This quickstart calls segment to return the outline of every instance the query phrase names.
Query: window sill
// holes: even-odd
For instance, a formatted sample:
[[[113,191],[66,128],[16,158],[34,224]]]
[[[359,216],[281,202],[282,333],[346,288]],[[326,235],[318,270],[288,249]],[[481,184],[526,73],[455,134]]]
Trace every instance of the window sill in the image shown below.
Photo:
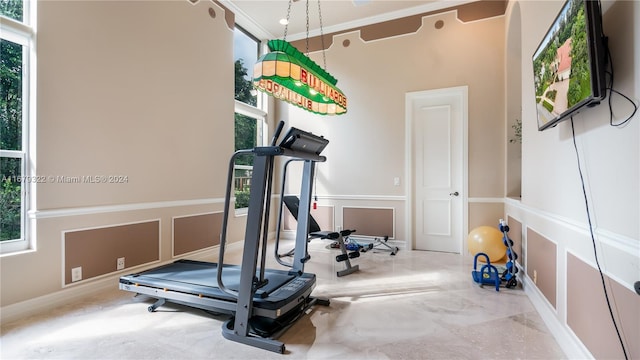
[[[234,212],[235,217],[238,217],[247,216],[248,212],[248,208],[238,208],[240,209],[235,209],[235,214]]]
[[[28,254],[37,252],[35,248],[31,248],[21,249],[19,248],[15,250],[10,248],[6,249],[5,248],[4,246],[0,246],[0,258],[3,257],[16,256]]]

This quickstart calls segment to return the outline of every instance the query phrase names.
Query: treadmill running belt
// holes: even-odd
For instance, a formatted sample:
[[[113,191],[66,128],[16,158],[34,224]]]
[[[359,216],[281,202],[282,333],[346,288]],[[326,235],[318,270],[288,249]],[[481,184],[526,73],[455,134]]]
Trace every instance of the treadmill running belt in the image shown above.
[[[133,283],[160,288],[167,288],[185,293],[198,294],[231,300],[233,298],[218,288],[217,279],[217,264],[213,263],[188,260],[180,260],[170,264],[139,273],[122,277]],[[269,294],[278,289],[296,277],[287,272],[279,270],[265,270],[265,278],[269,281],[260,290]],[[240,277],[240,267],[236,265],[224,265],[222,280],[224,285],[229,289],[237,291],[239,287]]]

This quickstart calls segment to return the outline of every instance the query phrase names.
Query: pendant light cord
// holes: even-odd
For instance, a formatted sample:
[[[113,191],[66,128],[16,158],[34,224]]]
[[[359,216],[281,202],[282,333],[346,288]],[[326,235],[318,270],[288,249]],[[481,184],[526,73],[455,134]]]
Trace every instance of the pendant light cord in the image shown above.
[[[286,18],[286,22],[284,32],[283,40],[286,41],[286,39],[288,31],[288,26],[290,18],[291,8],[293,0],[289,0]]]
[[[306,0],[306,50],[305,55],[308,56],[309,54],[309,0]]]
[[[323,59],[324,70],[326,71],[327,68],[326,63],[325,44],[324,39],[323,28],[323,24],[321,11],[320,0],[318,0],[318,10],[320,26],[320,35],[322,47],[322,51]]]
[[[323,67],[326,72],[327,67],[326,60],[325,45],[323,29],[323,21],[322,17],[320,0],[318,0],[318,11],[320,27],[320,37],[322,49],[323,61]],[[306,0],[305,7],[306,5],[306,37],[305,42],[306,48],[305,55],[309,56],[309,31],[310,25],[309,18],[309,0]],[[287,37],[288,31],[288,25],[290,21],[290,17],[292,4],[293,0],[289,0],[288,5],[283,39],[285,42]]]

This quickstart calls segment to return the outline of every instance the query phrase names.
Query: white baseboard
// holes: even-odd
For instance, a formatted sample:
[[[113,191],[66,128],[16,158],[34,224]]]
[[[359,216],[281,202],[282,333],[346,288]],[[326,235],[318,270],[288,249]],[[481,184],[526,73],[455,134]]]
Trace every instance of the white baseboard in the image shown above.
[[[557,315],[550,305],[531,280],[527,276],[519,277],[523,284],[523,289],[551,333],[554,337],[561,348],[569,359],[595,359],[588,350],[569,328],[558,319]]]
[[[98,280],[63,289],[59,291],[10,305],[4,306],[0,309],[0,322],[4,324],[38,313],[45,312],[50,309],[64,305],[76,299],[91,295],[109,289],[117,289],[118,285],[119,274],[102,278]]]
[[[178,257],[170,260],[149,265],[132,268],[105,276],[95,280],[90,280],[85,283],[74,286],[67,287],[59,291],[6,306],[0,307],[0,323],[4,324],[13,321],[35,314],[45,312],[50,309],[67,304],[72,301],[107,290],[114,290],[118,289],[119,279],[123,272],[131,273],[138,272],[157,267],[176,261]],[[211,248],[197,253],[188,254],[187,258],[194,260],[211,260]],[[234,242],[227,245],[227,248],[241,246],[242,242]]]

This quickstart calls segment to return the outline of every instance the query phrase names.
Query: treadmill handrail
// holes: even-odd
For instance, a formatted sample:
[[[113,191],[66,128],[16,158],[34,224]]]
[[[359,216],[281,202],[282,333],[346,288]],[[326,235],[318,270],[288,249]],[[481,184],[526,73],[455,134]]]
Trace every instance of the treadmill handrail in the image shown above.
[[[219,251],[219,257],[217,265],[217,283],[220,290],[236,298],[238,297],[238,292],[227,288],[225,286],[222,279],[222,271],[224,263],[224,256],[226,244],[226,239],[230,206],[231,192],[233,181],[233,172],[235,165],[235,159],[239,156],[253,153],[253,149],[237,150],[231,157],[229,163],[229,168],[227,180],[227,185],[225,195],[225,202],[223,214],[223,220],[220,238]]]
[[[286,262],[282,260],[279,253],[279,249],[281,230],[282,221],[284,206],[283,202],[285,190],[288,166],[291,162],[296,161],[302,161],[303,159],[292,158],[286,161],[283,167],[283,170],[281,182],[280,197],[278,215],[275,233],[274,251],[276,260],[281,265],[291,268],[293,267],[293,263]]]
[[[233,185],[233,171],[235,163],[235,158],[241,155],[250,154],[254,156],[285,156],[301,160],[308,160],[316,162],[325,162],[327,157],[313,153],[290,149],[279,146],[271,145],[273,146],[262,146],[251,149],[237,150],[231,157],[229,161],[229,165],[227,181],[227,186],[225,194],[225,202],[223,216],[223,220],[220,238],[219,255],[218,263],[217,280],[218,287],[224,292],[238,299],[238,291],[226,288],[222,279],[222,272],[224,261],[224,256],[226,244],[226,239],[230,206],[231,193]],[[279,125],[272,143],[275,143],[282,128],[279,123]]]
[[[261,246],[262,251],[260,257],[261,261],[260,268],[260,275],[258,281],[260,283],[264,283],[265,279],[266,251],[267,247],[268,237],[269,212],[268,211],[263,214],[263,222],[268,225],[263,227],[263,233],[262,238],[263,242]],[[273,179],[273,173],[274,159],[275,158],[271,157],[268,164],[269,170],[269,176],[268,174],[266,193],[271,195],[271,190]],[[272,139],[271,146],[275,146],[282,130],[284,128],[285,122],[281,120],[278,124],[275,131]],[[267,196],[265,200],[265,208],[270,209],[271,196]]]

